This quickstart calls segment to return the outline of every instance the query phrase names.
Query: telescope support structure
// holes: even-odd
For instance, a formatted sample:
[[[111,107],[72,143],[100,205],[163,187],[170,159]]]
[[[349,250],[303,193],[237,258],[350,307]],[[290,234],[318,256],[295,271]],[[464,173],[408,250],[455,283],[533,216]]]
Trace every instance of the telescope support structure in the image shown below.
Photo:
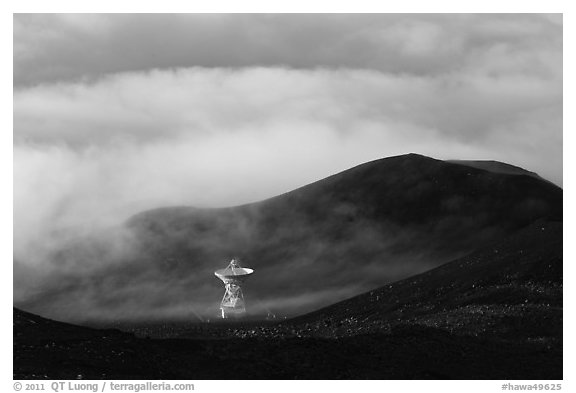
[[[240,267],[237,259],[233,259],[230,263],[227,268],[216,271],[215,274],[225,285],[225,293],[222,299],[220,307],[221,313],[221,317],[225,319],[245,316],[246,310],[242,287],[243,282],[253,273],[252,269]]]
[[[221,303],[221,307],[220,307],[222,318],[229,318],[233,316],[242,316],[246,311],[244,299],[241,286],[233,282],[225,283],[225,293]]]

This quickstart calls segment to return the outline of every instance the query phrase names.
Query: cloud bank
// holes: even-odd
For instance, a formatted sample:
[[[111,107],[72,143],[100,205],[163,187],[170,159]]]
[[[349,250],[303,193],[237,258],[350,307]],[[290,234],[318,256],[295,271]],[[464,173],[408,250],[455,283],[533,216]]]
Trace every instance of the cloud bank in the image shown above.
[[[439,75],[467,69],[480,73],[536,75],[558,77],[561,72],[562,15],[508,14],[503,15],[489,14],[339,14],[324,15],[320,14],[265,15],[189,14],[45,15],[21,14],[14,18],[14,80],[17,86],[83,77],[94,78],[104,74],[162,68],[283,66],[302,69],[319,68],[335,68],[368,69],[396,74]]]

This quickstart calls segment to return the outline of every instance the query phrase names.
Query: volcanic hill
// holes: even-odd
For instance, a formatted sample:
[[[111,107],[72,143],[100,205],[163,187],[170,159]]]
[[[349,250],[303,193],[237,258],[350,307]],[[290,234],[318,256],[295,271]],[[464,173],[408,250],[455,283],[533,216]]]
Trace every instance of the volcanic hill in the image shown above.
[[[125,227],[133,240],[130,255],[90,270],[89,274],[67,270],[65,285],[56,279],[42,291],[42,296],[23,300],[15,305],[30,311],[67,321],[94,321],[106,314],[115,319],[196,319],[194,315],[215,316],[222,290],[221,285],[213,276],[213,271],[226,265],[231,257],[238,256],[257,272],[247,284],[245,296],[250,310],[256,314],[265,314],[270,309],[277,314],[293,316],[314,310],[403,278],[434,268],[512,234],[540,219],[562,220],[562,189],[524,170],[501,163],[447,162],[415,154],[409,154],[369,162],[284,194],[259,202],[228,208],[202,209],[190,207],[168,207],[143,212],[129,219]],[[80,263],[88,255],[95,259],[108,254],[110,248],[87,241],[59,252],[54,258],[61,265]],[[76,307],[72,299],[83,299]]]

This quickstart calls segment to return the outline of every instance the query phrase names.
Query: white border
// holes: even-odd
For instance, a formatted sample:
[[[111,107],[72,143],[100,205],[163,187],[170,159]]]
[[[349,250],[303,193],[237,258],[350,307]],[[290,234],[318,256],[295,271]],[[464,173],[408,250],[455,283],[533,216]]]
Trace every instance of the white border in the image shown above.
[[[2,200],[2,256],[0,265],[2,281],[2,311],[11,318],[5,318],[1,324],[2,391],[12,391],[12,262],[12,131],[12,13],[17,12],[276,12],[335,12],[342,13],[365,12],[418,12],[427,13],[450,12],[505,12],[520,13],[541,12],[564,13],[564,67],[567,71],[564,76],[564,131],[564,152],[565,228],[564,234],[565,246],[564,327],[565,337],[564,374],[563,391],[571,391],[574,379],[567,365],[576,364],[574,357],[574,341],[570,333],[575,329],[573,310],[574,298],[573,281],[575,264],[573,241],[575,237],[573,227],[575,212],[573,201],[575,159],[570,155],[574,150],[574,105],[573,94],[574,78],[571,70],[576,69],[574,58],[574,12],[568,0],[520,1],[487,0],[471,2],[439,0],[433,1],[405,1],[387,3],[368,0],[317,2],[298,0],[278,2],[258,0],[193,2],[189,0],[144,2],[109,0],[87,2],[67,0],[35,1],[3,1],[0,23],[3,59],[2,63],[2,127],[0,148],[2,189],[0,193]],[[230,390],[251,392],[290,391],[297,389],[338,392],[349,392],[353,389],[368,391],[385,389],[392,392],[420,391],[469,392],[491,392],[500,391],[503,382],[497,381],[292,381],[288,383],[275,381],[196,381],[196,391],[215,391]],[[512,383],[522,383],[522,381],[508,381]],[[538,381],[544,383],[550,383],[554,381]]]

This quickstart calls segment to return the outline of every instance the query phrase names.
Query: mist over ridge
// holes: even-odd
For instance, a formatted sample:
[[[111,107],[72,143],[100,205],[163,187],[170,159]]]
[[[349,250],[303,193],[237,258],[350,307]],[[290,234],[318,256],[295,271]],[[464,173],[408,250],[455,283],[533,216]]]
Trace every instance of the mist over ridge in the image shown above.
[[[165,319],[176,320],[215,316],[222,285],[211,274],[217,268],[222,268],[232,256],[240,256],[256,273],[247,284],[246,299],[252,314],[266,314],[269,310],[282,315],[296,315],[324,306],[389,282],[424,271],[458,257],[542,218],[561,219],[562,189],[531,176],[529,172],[510,175],[410,154],[370,162],[284,194],[255,203],[228,208],[204,209],[189,207],[169,207],[143,212],[131,218],[121,232],[88,237],[82,241],[75,239],[48,257],[54,268],[43,280],[38,298],[21,286],[20,307],[31,311],[40,310],[67,320]]]

